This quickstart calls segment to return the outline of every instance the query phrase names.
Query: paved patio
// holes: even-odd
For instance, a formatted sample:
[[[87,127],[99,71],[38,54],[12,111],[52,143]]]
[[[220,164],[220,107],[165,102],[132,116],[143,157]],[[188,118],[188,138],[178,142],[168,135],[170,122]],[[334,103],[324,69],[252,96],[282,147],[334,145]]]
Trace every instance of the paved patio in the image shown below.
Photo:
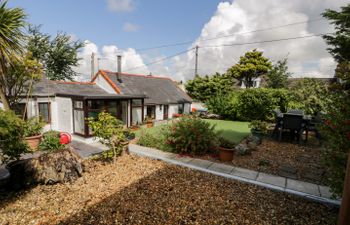
[[[188,157],[182,157],[176,154],[165,152],[159,150],[141,146],[133,144],[129,144],[129,152],[138,155],[160,160],[179,165],[225,177],[260,186],[274,190],[280,191],[300,196],[309,199],[329,204],[340,205],[340,200],[331,199],[331,194],[328,187],[311,183],[296,180],[279,176],[272,175],[256,171],[235,167],[229,165],[217,163],[205,160]]]

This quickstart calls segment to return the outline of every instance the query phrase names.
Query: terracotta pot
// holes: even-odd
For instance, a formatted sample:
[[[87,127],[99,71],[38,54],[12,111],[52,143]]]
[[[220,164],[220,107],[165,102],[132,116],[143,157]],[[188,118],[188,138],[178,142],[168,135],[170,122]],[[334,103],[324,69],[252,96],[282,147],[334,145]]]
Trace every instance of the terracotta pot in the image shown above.
[[[233,159],[234,151],[233,149],[229,149],[221,147],[218,147],[219,153],[219,157],[221,161],[232,161]]]
[[[153,127],[153,122],[149,122],[148,124],[147,122],[147,128],[149,128]]]
[[[32,152],[33,151],[37,151],[38,149],[38,147],[41,141],[42,136],[40,133],[40,135],[28,137],[25,137],[25,140],[29,146]]]

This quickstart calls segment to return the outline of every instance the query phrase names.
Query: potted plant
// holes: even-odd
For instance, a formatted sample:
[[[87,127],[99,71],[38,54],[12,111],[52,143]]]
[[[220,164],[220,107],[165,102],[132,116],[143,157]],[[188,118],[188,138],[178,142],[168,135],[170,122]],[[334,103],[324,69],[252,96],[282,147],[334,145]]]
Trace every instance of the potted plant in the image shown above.
[[[40,119],[39,117],[32,117],[26,121],[24,128],[24,138],[26,142],[32,151],[36,151],[37,150],[42,138],[41,132],[44,125],[44,124]]]
[[[233,159],[235,144],[235,143],[222,137],[220,137],[219,140],[219,148],[218,146],[219,153],[219,157],[221,161],[232,161]]]
[[[153,127],[153,119],[150,117],[146,117],[146,122],[147,128],[149,128]]]
[[[251,128],[251,132],[253,136],[256,136],[261,138],[267,134],[268,130],[268,123],[264,121],[256,120],[252,121],[251,122],[249,125],[249,128]]]

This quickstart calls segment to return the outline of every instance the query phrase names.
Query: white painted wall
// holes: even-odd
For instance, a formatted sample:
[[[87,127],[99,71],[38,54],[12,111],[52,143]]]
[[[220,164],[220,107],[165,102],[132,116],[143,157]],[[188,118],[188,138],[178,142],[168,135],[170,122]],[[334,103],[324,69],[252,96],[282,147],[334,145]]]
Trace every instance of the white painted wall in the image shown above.
[[[56,97],[56,106],[55,111],[53,107],[52,108],[52,117],[54,117],[58,121],[57,126],[57,130],[64,132],[73,133],[73,119],[72,102],[71,98],[60,97]]]
[[[190,114],[191,110],[191,104],[189,103],[185,103],[184,106],[184,114]]]
[[[161,108],[161,105],[156,105],[156,116],[155,120],[163,120],[164,116],[163,115],[163,105]]]
[[[169,119],[173,118],[173,114],[178,113],[178,104],[170,104],[169,107],[168,113],[168,117]]]
[[[109,93],[116,94],[116,92],[111,86],[105,79],[106,78],[102,78],[104,77],[100,75],[99,74],[95,80],[95,83],[101,88],[108,92]]]

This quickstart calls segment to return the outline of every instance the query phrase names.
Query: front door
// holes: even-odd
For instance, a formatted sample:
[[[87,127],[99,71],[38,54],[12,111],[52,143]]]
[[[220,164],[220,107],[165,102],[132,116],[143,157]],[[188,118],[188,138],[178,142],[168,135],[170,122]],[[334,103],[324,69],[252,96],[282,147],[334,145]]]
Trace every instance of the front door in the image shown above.
[[[164,120],[168,119],[168,112],[169,106],[168,105],[164,105],[163,114],[163,116]]]

